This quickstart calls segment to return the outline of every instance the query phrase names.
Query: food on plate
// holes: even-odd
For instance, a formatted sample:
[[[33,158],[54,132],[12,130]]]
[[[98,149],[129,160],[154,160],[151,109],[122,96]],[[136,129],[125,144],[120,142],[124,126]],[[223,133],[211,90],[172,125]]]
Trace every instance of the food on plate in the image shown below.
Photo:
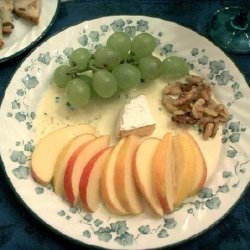
[[[176,186],[174,204],[176,206],[178,206],[190,195],[192,187],[193,181],[195,178],[195,170],[196,172],[195,165],[195,155],[193,146],[190,141],[190,138],[183,133],[181,132],[174,136],[173,137],[173,150],[174,154],[175,174],[175,178]]]
[[[101,136],[86,143],[85,143],[75,150],[69,160],[66,167],[64,177],[64,185],[65,197],[68,202],[72,205],[77,205],[79,197],[79,187],[81,176],[85,168],[86,166],[87,168],[88,163],[92,158],[94,156],[99,152],[108,147],[110,136]]]
[[[3,34],[11,35],[9,34],[11,34],[13,29],[14,29],[13,18],[13,13],[14,13],[22,18],[32,22],[32,23],[37,25],[39,22],[40,13],[41,9],[41,0],[0,0],[0,48],[4,45],[4,41]]]
[[[89,125],[85,124],[80,124],[78,125],[74,125],[62,128],[52,132],[47,135],[39,141],[35,148],[31,158],[31,170],[33,178],[39,183],[45,185],[49,184],[51,181],[53,176],[56,163],[58,157],[64,147],[75,137],[81,134],[88,133],[95,134],[95,128]]]
[[[197,125],[203,136],[204,140],[215,137],[216,134],[219,128],[219,124],[227,122],[229,118],[229,114],[226,108],[223,104],[218,104],[212,97],[212,90],[211,86],[204,82],[204,80],[201,76],[189,75],[185,78],[187,82],[177,82],[171,83],[164,88],[162,98],[162,103],[165,107],[172,115],[172,121],[180,125]]]
[[[0,48],[4,45],[3,36],[2,31],[1,33],[2,27],[2,21],[0,17]],[[0,14],[1,16],[1,12]]]
[[[150,137],[144,140],[139,146],[136,153],[134,163],[134,174],[137,185],[143,196],[149,205],[156,214],[160,216],[173,212],[174,207],[178,207],[187,197],[194,195],[202,188],[206,180],[207,166],[201,151],[197,143],[189,133],[185,131],[179,131],[175,136],[170,132],[166,133],[161,140],[156,138]]]
[[[153,182],[155,186],[157,196],[162,208],[164,213],[169,213],[173,211],[174,200],[175,194],[175,169],[176,165],[174,164],[174,160],[173,148],[173,144],[172,133],[168,132],[170,133],[165,134],[158,144],[154,154],[153,163]]]
[[[102,175],[103,169],[111,152],[113,148],[111,146],[100,151],[90,159],[83,171],[81,175],[81,177],[79,185],[79,197],[83,208],[89,212],[93,212],[97,210],[99,206],[101,200],[100,191],[100,179]]]
[[[104,69],[100,69],[102,70],[98,70],[93,76],[93,89],[97,95],[101,96],[99,97],[107,98],[111,97],[116,93],[118,86],[117,81],[113,74],[112,74],[108,71]]]
[[[39,23],[39,19],[41,8],[41,0],[15,0],[14,3],[14,12],[19,16],[27,20],[33,22],[31,23],[37,24]]]
[[[130,100],[130,102],[126,104],[125,105],[122,112],[121,112],[116,125],[116,132],[119,138],[120,137],[124,137],[133,134],[140,136],[144,136],[149,135],[154,131],[155,127],[155,121],[151,113],[146,97],[144,95],[140,95]]]
[[[97,137],[93,134],[85,133],[86,134],[82,134],[75,137],[67,143],[58,156],[54,170],[53,179],[54,190],[56,194],[61,196],[63,197],[65,196],[64,187],[64,178],[65,172],[68,162],[70,158],[77,149],[82,145],[83,145],[88,142],[95,139]]]
[[[198,144],[191,135],[184,130],[183,131],[187,137],[188,136],[190,140],[189,140],[192,145],[194,151],[195,165],[195,177],[194,177],[191,190],[189,194],[190,196],[197,194],[202,188],[203,187],[206,180],[207,174],[207,169],[206,162],[200,148]]]
[[[138,66],[139,69],[141,73],[141,78],[146,81],[149,80],[153,80],[159,77],[161,72],[161,60],[158,58],[152,55],[147,55],[149,56],[145,56],[139,59]]]
[[[188,64],[181,58],[176,56],[170,56],[166,58],[161,62],[160,58],[152,55],[157,44],[155,37],[147,33],[141,33],[137,35],[131,40],[126,32],[116,32],[107,38],[106,46],[101,47],[92,53],[87,48],[76,48],[69,57],[69,65],[61,65],[55,70],[53,78],[54,82],[58,87],[67,89],[67,85],[74,79],[80,79],[88,85],[89,91],[87,90],[84,92],[92,92],[91,97],[99,96],[103,98],[112,98],[116,93],[135,88],[145,81],[153,80],[161,76],[166,79],[181,78],[188,74],[189,68]],[[88,98],[82,97],[85,101],[85,105],[76,105],[75,97],[70,96],[67,91],[68,102],[76,108],[83,108],[88,102]],[[74,96],[78,92],[77,88],[74,88]],[[86,80],[86,73],[90,79]]]
[[[140,142],[140,138],[134,135],[129,135],[131,136],[126,137],[125,142],[121,148],[117,158],[114,177],[115,179],[115,187],[117,191],[117,195],[123,206],[130,214],[138,214],[142,213],[143,209],[142,203],[141,196],[135,182],[133,170],[133,163],[135,154]]]
[[[2,33],[7,34],[13,33],[12,32],[13,27],[14,29],[13,20],[13,14],[12,12],[14,7],[14,3],[13,0],[1,0],[0,3],[0,17],[2,24]]]
[[[136,153],[134,163],[134,172],[135,180],[140,191],[143,196],[149,205],[156,214],[162,217],[164,213],[159,200],[157,196],[153,174],[153,170],[154,164],[153,166],[154,157],[156,150],[160,142],[160,139],[151,137],[145,139],[139,146]]]
[[[185,62],[183,58],[175,56],[169,56],[164,59],[161,64],[161,73],[162,77],[166,80],[176,80],[186,76],[187,75],[189,71],[189,67],[187,63]]]
[[[117,179],[115,179],[115,170],[119,154],[124,144],[126,139],[124,138],[123,138],[115,145],[105,165],[102,176],[101,177],[101,194],[103,202],[106,208],[113,213],[120,215],[127,215],[130,213],[125,208],[120,200],[118,196],[116,187],[117,185]]]
[[[91,95],[89,85],[83,80],[79,78],[75,79],[73,79],[69,81],[66,88],[66,92],[68,97],[68,101],[70,102],[73,107],[83,107],[88,104],[89,100]]]

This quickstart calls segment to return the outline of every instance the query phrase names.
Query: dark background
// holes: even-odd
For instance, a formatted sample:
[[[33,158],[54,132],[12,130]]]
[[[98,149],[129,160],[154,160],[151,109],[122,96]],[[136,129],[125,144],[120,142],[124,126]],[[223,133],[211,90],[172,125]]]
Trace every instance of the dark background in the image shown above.
[[[192,0],[194,1],[182,0],[122,0],[118,1],[114,0],[75,0],[61,3],[56,21],[50,29],[47,34],[39,43],[43,42],[46,37],[51,36],[59,30],[63,28],[82,21],[110,15],[142,15],[162,18],[163,19],[176,22],[192,29],[207,37],[207,26],[211,17],[216,10],[226,6],[242,4],[250,8],[250,0],[240,1]],[[87,248],[72,242],[62,237],[46,227],[30,213],[16,197],[8,182],[4,172],[4,168],[1,164],[0,173],[0,249],[85,249]],[[249,210],[250,204],[250,194],[248,189],[236,206],[216,225],[201,235],[193,239],[172,248],[171,249],[211,250],[209,249],[250,249],[250,214]],[[13,74],[21,62],[27,55],[29,51],[26,52],[8,62],[0,63],[0,100],[2,100],[6,88]],[[248,83],[250,83],[250,55],[242,55],[228,54],[238,67],[245,77]]]

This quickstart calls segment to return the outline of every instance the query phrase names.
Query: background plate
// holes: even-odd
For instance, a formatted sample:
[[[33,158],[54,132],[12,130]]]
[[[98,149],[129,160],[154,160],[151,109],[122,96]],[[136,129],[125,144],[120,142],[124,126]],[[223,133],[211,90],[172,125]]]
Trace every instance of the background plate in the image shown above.
[[[46,34],[46,32],[53,23],[56,17],[57,12],[59,5],[59,0],[52,0],[54,1],[46,0],[42,0],[41,9],[41,14],[39,20],[39,25],[34,25],[14,15],[14,24],[15,28],[10,36],[4,36],[3,40],[5,44],[0,50],[0,62],[5,61],[18,55],[35,44],[39,40]]]

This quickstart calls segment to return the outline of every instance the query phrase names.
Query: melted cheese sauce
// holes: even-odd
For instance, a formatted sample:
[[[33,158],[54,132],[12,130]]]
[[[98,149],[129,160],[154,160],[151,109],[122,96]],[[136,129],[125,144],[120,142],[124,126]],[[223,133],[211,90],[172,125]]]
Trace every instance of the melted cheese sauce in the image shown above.
[[[36,117],[34,121],[34,130],[37,141],[50,132],[67,125],[71,125],[85,123],[92,125],[97,128],[97,135],[103,135],[107,134],[112,136],[111,144],[115,144],[118,140],[115,135],[115,129],[118,117],[124,106],[130,99],[141,94],[146,96],[151,111],[156,123],[156,128],[151,136],[159,138],[162,138],[165,133],[170,131],[174,134],[179,129],[171,120],[170,115],[161,104],[162,90],[165,86],[167,84],[159,80],[155,80],[155,81],[143,84],[135,90],[130,90],[129,92],[117,94],[116,96],[107,100],[96,97],[90,101],[90,102],[85,108],[77,110],[73,110],[66,104],[67,102],[64,90],[60,89],[53,84],[51,84],[43,96],[38,105],[36,112]],[[204,141],[202,138],[194,128],[188,127],[188,131],[191,133],[198,143],[202,151],[206,161],[208,170],[207,183],[215,171],[220,153],[221,147],[220,137],[221,131],[219,130],[215,138]]]

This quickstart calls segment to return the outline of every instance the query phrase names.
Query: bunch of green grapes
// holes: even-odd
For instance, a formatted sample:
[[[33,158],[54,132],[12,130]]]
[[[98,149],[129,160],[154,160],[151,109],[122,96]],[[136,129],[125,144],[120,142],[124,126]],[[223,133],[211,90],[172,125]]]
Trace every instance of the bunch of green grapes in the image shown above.
[[[118,90],[123,90],[136,87],[142,81],[153,80],[161,76],[165,79],[170,80],[174,80],[182,77],[188,74],[189,68],[187,64],[181,57],[173,56],[167,57],[162,61],[157,57],[152,54],[156,46],[156,39],[151,35],[147,33],[140,33],[131,40],[126,32],[114,32],[108,39],[105,46],[98,49],[92,54],[90,51],[84,48],[79,48],[73,51],[69,58],[69,65],[61,65],[54,71],[53,79],[59,88],[65,88],[68,100],[73,107],[80,108],[86,106],[92,96],[97,95],[103,98],[109,98],[115,95]],[[88,72],[92,73],[87,75]]]

